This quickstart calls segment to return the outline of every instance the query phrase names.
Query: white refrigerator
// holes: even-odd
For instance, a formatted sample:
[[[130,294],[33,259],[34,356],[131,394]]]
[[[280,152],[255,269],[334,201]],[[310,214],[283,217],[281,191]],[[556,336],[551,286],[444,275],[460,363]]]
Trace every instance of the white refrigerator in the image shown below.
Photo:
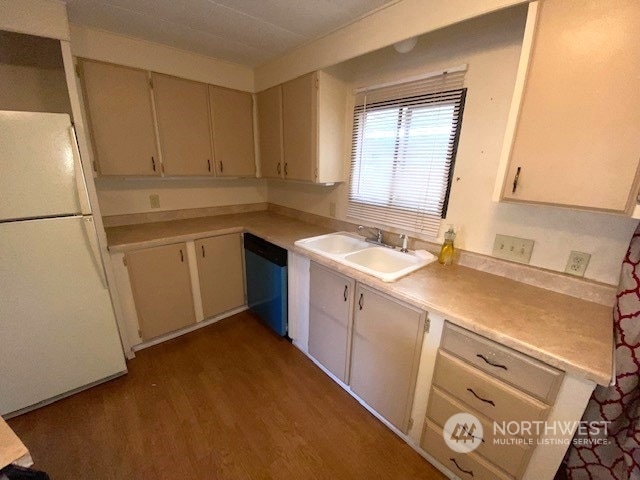
[[[5,415],[49,401],[79,389],[126,372],[126,365],[100,254],[74,131],[67,114],[0,111],[0,415]]]

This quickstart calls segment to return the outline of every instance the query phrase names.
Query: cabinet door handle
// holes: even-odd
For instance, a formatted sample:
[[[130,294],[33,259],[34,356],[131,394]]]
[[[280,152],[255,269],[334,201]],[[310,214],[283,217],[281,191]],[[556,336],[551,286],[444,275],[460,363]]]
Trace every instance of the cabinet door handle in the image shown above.
[[[281,173],[281,164],[279,161],[277,164],[277,174],[280,175]]]
[[[521,171],[521,167],[517,167],[517,168],[513,183],[512,193],[515,193],[517,188],[519,177]]]
[[[508,368],[504,365],[495,363],[491,361],[483,355],[481,354],[477,354],[476,356],[482,359],[484,362],[493,367],[504,369],[506,371],[508,371]]]
[[[284,164],[284,171],[285,177],[288,176],[288,164],[286,161]]]
[[[183,251],[184,250],[180,249],[180,254],[181,262],[184,262],[184,258]]]
[[[224,170],[223,163],[224,162],[220,161],[220,173],[223,173]]]
[[[487,403],[495,407],[495,403],[491,400],[485,399],[476,394],[474,390],[470,388],[467,388],[467,392],[468,391],[475,397],[479,400],[485,403]]]
[[[345,285],[343,295],[344,301],[346,302],[348,298],[348,285]]]
[[[363,308],[363,295],[361,292],[358,303],[359,307],[359,310],[362,310]]]
[[[205,249],[204,245],[201,246],[202,255],[203,259],[205,256]]]
[[[209,159],[207,159],[208,171],[211,172],[211,160]]]
[[[153,171],[156,172],[156,165],[154,156],[151,156],[152,166]]]
[[[474,477],[473,471],[471,470],[466,470],[460,467],[457,462],[455,458],[450,458],[450,461],[454,463],[454,464],[457,468],[461,472],[471,476],[472,477]]]

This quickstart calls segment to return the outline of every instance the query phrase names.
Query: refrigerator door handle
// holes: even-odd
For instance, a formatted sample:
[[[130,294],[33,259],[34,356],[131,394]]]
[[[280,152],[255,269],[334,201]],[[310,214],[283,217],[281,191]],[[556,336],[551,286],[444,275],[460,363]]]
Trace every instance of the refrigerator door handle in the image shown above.
[[[74,167],[77,193],[82,215],[91,215],[92,211],[90,205],[88,191],[84,175],[84,171],[78,146],[76,133],[73,124],[69,128],[69,133],[72,150],[72,153],[74,161]]]
[[[108,282],[103,262],[102,261],[97,236],[97,232],[92,216],[84,216],[82,220],[86,236],[88,240],[94,262],[104,288],[108,288]]]

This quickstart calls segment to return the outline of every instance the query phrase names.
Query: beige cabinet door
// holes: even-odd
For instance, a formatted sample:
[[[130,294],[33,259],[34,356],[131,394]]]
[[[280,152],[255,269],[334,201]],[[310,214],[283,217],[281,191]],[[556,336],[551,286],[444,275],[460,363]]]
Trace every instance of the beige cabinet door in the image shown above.
[[[197,262],[203,308],[205,318],[210,318],[222,313],[241,306],[245,304],[245,292],[244,269],[242,255],[242,240],[240,234],[235,233],[197,240],[195,244],[197,257]]]
[[[161,74],[152,73],[155,104],[165,175],[170,176],[199,175],[213,175],[213,159],[211,153],[211,142],[209,118],[208,86],[205,84]]]
[[[195,323],[195,314],[189,268],[185,243],[174,244],[133,251],[126,254],[126,259],[143,340],[147,340]]]
[[[355,282],[351,279],[326,269],[311,262],[310,273],[310,300],[309,323],[309,353],[332,373],[342,381],[348,384],[348,360],[350,349],[353,303]]]
[[[351,389],[369,405],[400,430],[407,433],[424,330],[425,314],[416,308],[400,303],[387,296],[359,284],[356,289],[354,326],[351,357],[350,380]]]
[[[259,141],[261,172],[261,176],[265,178],[282,178],[284,174],[283,146],[282,87],[279,85],[258,93],[257,98]]]
[[[87,113],[91,131],[91,138],[100,175],[147,176],[160,175],[160,171],[148,75],[145,71],[104,63],[80,59],[81,77]]]
[[[519,116],[511,151],[510,162],[502,197],[509,200],[621,212],[629,209],[636,196],[634,187],[640,155],[640,91],[638,80],[640,73],[640,42],[629,40],[635,37],[640,20],[640,3],[636,0],[615,1],[615,8],[608,2],[585,2],[581,0],[547,0],[540,2],[538,22]]]
[[[306,181],[314,181],[316,172],[317,150],[317,110],[318,106],[317,81],[317,76],[314,72],[282,84],[283,108],[283,129],[284,175],[286,179]]]
[[[209,92],[211,115],[211,121],[216,172],[216,176],[235,177],[256,177],[253,117],[253,99],[250,93],[214,86],[209,86]]]

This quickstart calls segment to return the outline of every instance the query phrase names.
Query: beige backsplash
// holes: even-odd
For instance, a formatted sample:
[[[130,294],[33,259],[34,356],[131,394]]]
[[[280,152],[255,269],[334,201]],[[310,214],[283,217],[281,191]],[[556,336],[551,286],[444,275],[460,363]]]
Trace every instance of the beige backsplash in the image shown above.
[[[456,262],[464,266],[511,279],[527,284],[608,306],[613,306],[616,292],[615,286],[572,276],[563,273],[507,261],[476,253],[457,249]],[[102,217],[106,228],[107,227],[157,222],[267,210],[338,231],[357,231],[358,224],[325,217],[270,203],[253,203],[255,204],[237,205],[122,215]],[[439,244],[410,237],[409,245],[410,249],[423,249],[437,254],[440,248]],[[385,231],[384,239],[387,243],[401,245],[400,234]]]

